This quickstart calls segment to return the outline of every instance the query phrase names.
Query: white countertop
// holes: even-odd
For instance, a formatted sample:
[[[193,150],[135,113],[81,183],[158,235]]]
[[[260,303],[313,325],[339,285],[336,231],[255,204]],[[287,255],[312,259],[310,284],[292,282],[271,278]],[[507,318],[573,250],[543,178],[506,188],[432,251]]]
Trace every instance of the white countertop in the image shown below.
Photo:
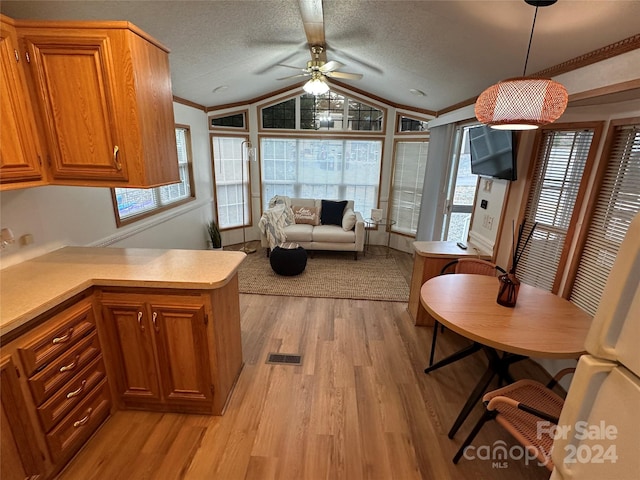
[[[40,257],[0,270],[0,335],[7,333],[64,301],[92,286],[144,287],[194,289],[206,290],[222,287],[231,279],[246,256],[244,252],[201,250],[71,247],[66,247]]]

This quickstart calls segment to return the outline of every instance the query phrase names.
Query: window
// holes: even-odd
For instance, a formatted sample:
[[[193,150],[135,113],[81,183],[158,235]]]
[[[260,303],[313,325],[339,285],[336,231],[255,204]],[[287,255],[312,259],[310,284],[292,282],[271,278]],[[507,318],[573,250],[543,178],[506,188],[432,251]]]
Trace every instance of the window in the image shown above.
[[[215,195],[218,222],[221,229],[233,228],[251,224],[249,193],[248,137],[240,136],[232,136],[212,135]]]
[[[444,224],[442,238],[446,241],[466,241],[468,236],[478,180],[477,175],[471,173],[471,161],[469,135],[469,129],[475,126],[465,126],[457,128],[455,139],[455,146],[451,168],[446,205],[446,214],[444,218]]]
[[[240,129],[247,130],[246,121],[246,112],[238,113],[224,116],[212,117],[210,119],[210,128],[227,128]]]
[[[422,196],[422,192],[427,162],[428,142],[424,141],[397,141],[393,166],[393,173],[391,186],[390,217],[397,222],[392,227],[392,231],[415,236],[416,232]]]
[[[383,127],[384,112],[380,109],[349,98],[332,91],[316,96],[307,93],[261,109],[262,127],[266,129],[287,129],[345,131],[372,131],[381,132]]]
[[[179,125],[175,128],[180,178],[179,183],[146,189],[126,188],[111,188],[117,226],[122,226],[164,210],[171,208],[191,200],[195,197],[191,151],[190,130],[188,126]]]
[[[526,222],[524,233],[526,238],[535,221],[538,224],[527,249],[521,258],[518,268],[518,276],[525,283],[550,291],[557,291],[556,275],[563,256],[567,236],[572,225],[573,214],[583,184],[582,179],[590,157],[592,146],[598,146],[594,140],[594,127],[585,129],[555,130],[548,129],[542,130],[524,215]]]
[[[421,132],[426,132],[428,129],[428,122],[426,121],[413,118],[402,115],[397,115],[397,132],[399,133],[406,132],[410,133]]]
[[[283,195],[300,198],[333,199],[354,199],[355,209],[363,213],[377,207],[382,148],[383,144],[382,140],[349,139],[341,138],[322,139],[288,138],[261,138],[262,184],[263,205],[268,205],[269,200],[275,195]]]
[[[640,124],[625,124],[612,127],[606,166],[593,211],[575,280],[569,299],[590,314],[595,314],[606,282],[623,239],[634,216],[640,212]]]
[[[293,98],[285,101],[262,109],[262,124],[263,128],[274,129],[296,129],[296,99]]]

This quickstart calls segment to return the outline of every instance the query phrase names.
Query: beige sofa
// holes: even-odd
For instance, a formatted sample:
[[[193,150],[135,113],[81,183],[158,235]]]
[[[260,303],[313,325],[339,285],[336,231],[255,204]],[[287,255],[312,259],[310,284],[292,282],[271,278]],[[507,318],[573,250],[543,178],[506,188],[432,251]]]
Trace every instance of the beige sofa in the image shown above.
[[[365,224],[360,212],[353,211],[354,203],[351,199],[346,206],[345,211],[355,215],[355,225],[347,230],[341,225],[314,225],[306,223],[296,223],[285,226],[284,231],[287,242],[294,242],[308,250],[350,251],[354,252],[354,258],[357,259],[357,253],[363,251],[365,239]],[[322,199],[290,198],[291,206],[294,211],[300,211],[295,207],[315,207],[319,217],[321,213]],[[267,249],[268,256],[270,246],[265,234],[261,230],[261,245]],[[349,219],[343,219],[343,225],[349,227],[353,220],[353,216]]]

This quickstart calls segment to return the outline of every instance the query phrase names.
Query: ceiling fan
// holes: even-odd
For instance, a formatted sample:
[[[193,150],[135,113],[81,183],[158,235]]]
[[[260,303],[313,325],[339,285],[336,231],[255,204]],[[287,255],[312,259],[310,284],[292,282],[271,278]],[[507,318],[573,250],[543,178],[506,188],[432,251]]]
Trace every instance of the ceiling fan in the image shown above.
[[[326,78],[336,78],[354,80],[362,79],[362,74],[343,72],[337,70],[344,66],[341,62],[333,60],[327,62],[320,58],[324,51],[324,47],[320,45],[315,45],[310,48],[314,58],[308,62],[306,68],[302,68],[283,64],[277,64],[281,66],[295,69],[301,72],[301,73],[280,78],[277,80],[284,80],[293,78],[311,76],[310,80],[303,86],[304,90],[308,93],[316,95],[320,95],[326,93],[329,89]]]

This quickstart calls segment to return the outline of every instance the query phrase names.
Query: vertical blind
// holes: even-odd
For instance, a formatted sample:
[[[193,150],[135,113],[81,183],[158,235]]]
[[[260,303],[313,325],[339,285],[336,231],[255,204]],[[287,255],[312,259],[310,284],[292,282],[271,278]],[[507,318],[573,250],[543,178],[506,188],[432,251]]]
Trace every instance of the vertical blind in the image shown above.
[[[542,134],[542,142],[538,152],[525,212],[526,225],[525,230],[525,238],[536,221],[538,224],[527,249],[522,256],[518,265],[518,276],[523,282],[549,291],[553,290],[553,285],[566,238],[594,134],[591,128],[571,131],[563,131],[545,130]]]
[[[570,297],[570,300],[592,315],[596,312],[603,290],[622,241],[634,216],[640,212],[640,124],[615,126],[614,140],[607,158],[608,162],[591,220],[587,237]]]
[[[401,233],[416,235],[424,180],[427,162],[428,142],[424,141],[397,141],[391,190],[390,218],[397,221],[392,230]]]

